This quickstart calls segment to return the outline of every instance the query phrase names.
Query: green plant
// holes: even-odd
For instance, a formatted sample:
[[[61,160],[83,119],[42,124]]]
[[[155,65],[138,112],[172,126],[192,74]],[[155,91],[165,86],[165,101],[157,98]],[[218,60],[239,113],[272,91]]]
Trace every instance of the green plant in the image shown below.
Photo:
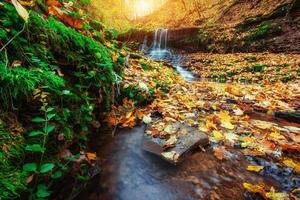
[[[49,197],[51,193],[48,190],[46,185],[39,182],[39,177],[50,172],[54,169],[55,165],[53,162],[44,162],[44,158],[47,147],[46,146],[49,135],[50,134],[55,131],[55,125],[50,124],[56,115],[53,107],[48,107],[45,102],[41,110],[44,114],[44,116],[32,118],[32,122],[42,125],[42,129],[32,131],[32,132],[28,133],[28,137],[32,137],[36,138],[38,137],[40,142],[37,142],[33,144],[27,144],[25,148],[26,151],[40,154],[40,160],[37,162],[33,162],[24,164],[23,168],[25,172],[31,172],[36,174],[35,182],[38,184],[36,192],[31,194],[31,197],[37,198],[39,199]],[[41,94],[42,96],[46,96],[46,94]]]
[[[144,71],[145,70],[146,71],[154,69],[152,67],[152,66],[149,65],[144,63],[145,62],[140,62],[140,64]]]
[[[244,39],[245,39],[246,42],[250,42],[256,40],[265,38],[272,34],[280,33],[282,28],[271,25],[273,24],[265,23],[261,23],[257,28],[251,29],[248,34],[249,35],[246,35]]]
[[[263,72],[265,68],[269,66],[270,65],[264,64],[256,64],[252,66],[252,71],[255,72]]]

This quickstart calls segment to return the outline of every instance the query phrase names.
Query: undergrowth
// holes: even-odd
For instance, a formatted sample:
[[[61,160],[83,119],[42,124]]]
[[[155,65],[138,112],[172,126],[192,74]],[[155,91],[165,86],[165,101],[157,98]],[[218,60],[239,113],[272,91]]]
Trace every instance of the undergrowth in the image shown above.
[[[76,160],[83,156],[82,152],[87,151],[87,134],[92,130],[99,127],[94,125],[100,123],[100,112],[109,109],[114,99],[115,89],[121,80],[125,56],[119,44],[113,40],[116,36],[116,32],[105,28],[100,22],[94,21],[85,23],[85,28],[81,33],[76,30],[65,25],[52,17],[47,18],[31,10],[29,21],[25,24],[12,5],[5,1],[0,8],[0,45],[4,45],[14,38],[0,53],[0,108],[1,112],[0,121],[8,113],[12,113],[23,128],[21,134],[17,136],[0,123],[0,148],[0,199],[8,199],[17,198],[21,193],[31,199],[48,199],[55,194],[50,189],[64,177],[73,174],[74,182],[78,182],[88,179],[87,171],[89,163],[81,163],[76,171],[72,170]],[[70,153],[67,158],[57,156],[66,151]],[[99,28],[103,29],[106,37],[102,37]],[[9,122],[9,126],[15,126]]]
[[[14,134],[6,130],[4,122],[0,120],[0,199],[11,199],[19,197],[19,192],[26,189],[26,174],[21,170],[22,165],[22,161],[24,158],[24,138],[20,134],[16,133]]]

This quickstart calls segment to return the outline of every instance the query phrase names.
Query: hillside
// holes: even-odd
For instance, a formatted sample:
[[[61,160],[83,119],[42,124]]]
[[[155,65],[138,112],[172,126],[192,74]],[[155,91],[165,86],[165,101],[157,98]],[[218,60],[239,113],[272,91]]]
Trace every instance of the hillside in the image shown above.
[[[180,46],[187,50],[197,51],[198,50],[213,52],[252,51],[265,51],[280,52],[284,51],[295,52],[299,52],[300,36],[300,15],[299,0],[277,0],[273,1],[269,0],[227,1],[222,1],[217,0],[213,1],[169,1],[162,8],[150,15],[140,19],[133,24],[134,29],[130,32],[132,40],[141,39],[140,34],[152,36],[150,32],[159,27],[164,27],[170,29],[170,44],[176,47]]]

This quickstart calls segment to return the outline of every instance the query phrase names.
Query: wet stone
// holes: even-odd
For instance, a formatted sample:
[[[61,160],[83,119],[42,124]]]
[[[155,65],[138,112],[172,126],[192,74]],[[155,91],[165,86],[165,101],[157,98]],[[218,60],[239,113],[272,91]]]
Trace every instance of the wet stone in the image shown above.
[[[174,123],[169,123],[164,126],[165,127],[164,132],[167,128],[170,134],[166,135],[164,133],[160,133],[166,137],[159,137],[149,134],[154,126],[149,125],[146,129],[145,134],[143,138],[143,150],[144,150],[159,156],[164,159],[171,163],[176,164],[180,162],[186,158],[190,154],[192,150],[200,146],[202,147],[207,145],[210,142],[206,134],[191,126],[177,122],[172,122]]]

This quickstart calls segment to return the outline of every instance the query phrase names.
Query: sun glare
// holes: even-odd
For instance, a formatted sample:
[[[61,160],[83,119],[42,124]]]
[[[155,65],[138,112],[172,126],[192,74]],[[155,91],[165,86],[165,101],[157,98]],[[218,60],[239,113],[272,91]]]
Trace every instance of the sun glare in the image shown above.
[[[151,13],[153,8],[153,5],[148,1],[144,0],[140,0],[136,2],[135,9],[136,16],[139,17],[144,16]]]

